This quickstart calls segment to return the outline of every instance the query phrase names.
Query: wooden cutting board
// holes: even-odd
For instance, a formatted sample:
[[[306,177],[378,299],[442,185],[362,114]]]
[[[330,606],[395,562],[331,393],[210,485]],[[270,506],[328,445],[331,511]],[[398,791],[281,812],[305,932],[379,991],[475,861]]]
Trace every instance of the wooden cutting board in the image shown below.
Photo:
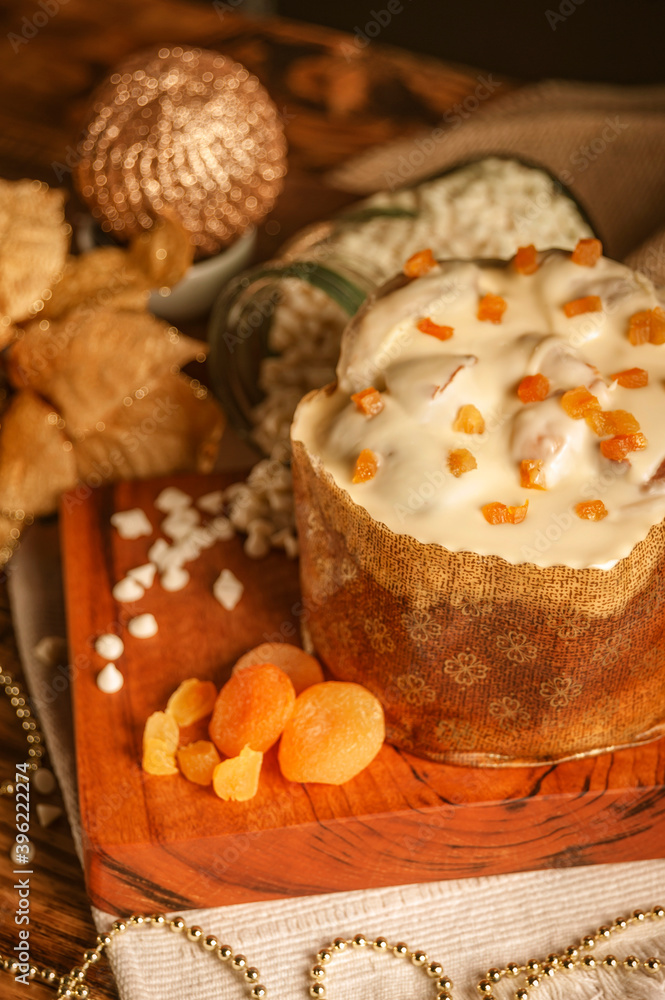
[[[273,750],[266,755],[258,795],[247,803],[225,803],[181,777],[148,777],[140,769],[142,729],[148,714],[163,707],[180,680],[193,676],[223,684],[238,656],[253,645],[278,635],[297,642],[298,565],[278,552],[259,562],[245,558],[240,539],[218,543],[190,565],[191,583],[179,594],[166,593],[157,582],[135,606],[115,603],[110,590],[128,569],[143,564],[162,517],[152,502],[164,485],[176,485],[195,497],[239,478],[226,476],[132,482],[64,497],[61,518],[81,815],[87,884],[92,903],[109,912],[222,905],[265,899],[531,869],[665,857],[665,739],[634,749],[562,764],[537,767],[475,769],[430,763],[386,745],[367,771],[343,786],[301,785],[283,780]],[[103,663],[93,649],[95,637],[106,631],[119,631],[126,649],[118,664],[126,680],[121,692],[111,695],[100,692],[94,680]],[[109,523],[112,512],[136,507],[144,508],[156,531],[151,538],[123,541]],[[230,568],[246,587],[234,611],[225,611],[212,595],[212,584],[223,568]],[[141,612],[153,612],[160,628],[153,639],[134,639],[126,633],[126,620]]]

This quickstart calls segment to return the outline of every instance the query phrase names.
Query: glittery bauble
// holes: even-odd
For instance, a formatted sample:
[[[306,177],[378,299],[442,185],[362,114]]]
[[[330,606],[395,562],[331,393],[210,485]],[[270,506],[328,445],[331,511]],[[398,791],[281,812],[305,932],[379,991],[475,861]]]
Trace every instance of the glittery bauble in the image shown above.
[[[278,114],[266,91],[246,68],[217,52],[173,46],[144,51],[129,58],[102,84],[94,96],[90,120],[79,148],[81,158],[75,172],[77,187],[105,231],[129,238],[152,226],[154,219],[165,213],[174,213],[181,219],[199,255],[214,254],[270,211],[284,181],[286,144]]]

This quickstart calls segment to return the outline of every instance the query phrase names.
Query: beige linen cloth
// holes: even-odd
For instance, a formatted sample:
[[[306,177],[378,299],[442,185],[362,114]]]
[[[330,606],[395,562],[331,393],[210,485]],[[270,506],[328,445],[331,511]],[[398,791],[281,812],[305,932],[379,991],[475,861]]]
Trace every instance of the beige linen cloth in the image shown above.
[[[459,1000],[478,996],[474,985],[490,966],[523,961],[563,947],[604,922],[633,909],[665,903],[665,859],[628,864],[523,873],[250,904],[185,913],[185,919],[224,940],[259,968],[270,996],[290,1000],[308,997],[308,970],[319,947],[338,935],[384,935],[422,948],[443,963]],[[665,88],[620,89],[549,82],[510,95],[486,108],[464,102],[442,137],[427,133],[369,153],[335,172],[334,183],[364,194],[397,182],[411,183],[461,160],[488,153],[512,154],[545,165],[568,184],[588,211],[610,254],[643,269],[658,285],[665,282]],[[33,653],[42,636],[65,634],[56,525],[35,525],[10,566],[10,588],[19,645],[28,681],[76,838],[80,842],[68,689],[59,666],[45,666]],[[224,966],[184,940],[160,929],[140,928],[117,939],[111,958],[123,1000],[202,1000],[247,996],[247,988]],[[407,964],[369,952],[338,956],[328,976],[328,1000],[345,1000],[434,997],[434,984]],[[665,979],[599,971],[554,978],[538,991],[546,998],[651,1000],[665,997]],[[651,926],[611,941],[615,954],[665,955],[665,927]],[[92,910],[98,927],[107,927],[113,916]],[[495,995],[513,995],[503,986]]]

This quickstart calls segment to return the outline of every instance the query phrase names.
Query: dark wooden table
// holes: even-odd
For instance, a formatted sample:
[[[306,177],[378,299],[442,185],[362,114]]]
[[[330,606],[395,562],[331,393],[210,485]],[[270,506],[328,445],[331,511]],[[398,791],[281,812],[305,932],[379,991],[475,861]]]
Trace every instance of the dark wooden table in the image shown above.
[[[36,5],[2,0],[0,11],[3,57],[0,62],[0,177],[33,177],[70,187],[70,172],[90,92],[126,54],[168,39],[223,50],[248,66],[268,88],[284,119],[289,145],[290,170],[284,193],[260,233],[259,256],[270,257],[286,237],[308,222],[327,216],[353,199],[346,193],[332,190],[322,181],[322,172],[369,147],[438,123],[445,111],[475,88],[475,72],[373,44],[361,51],[350,36],[320,28],[272,20],[250,21],[230,11],[173,0],[108,0],[71,0],[46,17]],[[33,821],[31,835],[36,845],[30,927],[33,960],[62,972],[76,964],[95,937],[81,870],[64,816],[46,831]],[[15,906],[8,853],[14,834],[14,799],[0,799],[0,865],[3,875],[0,891],[0,951],[11,950],[16,942]],[[7,699],[0,699],[0,781],[10,776],[25,753],[25,743]],[[0,579],[0,665],[21,677],[4,583]],[[104,965],[93,976],[96,997],[114,998],[118,995],[108,968]],[[0,973],[0,994],[10,1000],[24,998],[26,987]],[[52,996],[53,992],[36,983],[29,995]]]

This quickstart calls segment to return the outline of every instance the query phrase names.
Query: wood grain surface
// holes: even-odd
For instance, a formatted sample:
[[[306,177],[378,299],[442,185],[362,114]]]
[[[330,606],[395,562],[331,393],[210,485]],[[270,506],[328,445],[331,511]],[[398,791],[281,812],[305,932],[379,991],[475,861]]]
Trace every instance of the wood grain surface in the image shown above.
[[[280,774],[274,749],[266,755],[257,797],[246,803],[225,803],[181,777],[149,777],[140,770],[142,729],[149,713],[164,708],[169,695],[183,679],[194,676],[223,683],[238,656],[253,645],[279,635],[295,641],[299,592],[296,567],[278,552],[259,562],[245,558],[239,539],[218,543],[191,565],[191,583],[180,594],[166,594],[156,583],[135,606],[115,604],[110,589],[129,569],[144,562],[161,517],[152,500],[170,479],[119,484],[70,507],[66,496],[61,519],[73,684],[78,773],[88,891],[94,903],[107,911],[221,905],[265,899],[522,870],[659,857],[665,852],[665,742],[558,765],[523,768],[464,768],[431,763],[386,745],[360,776],[340,787],[287,782]],[[120,693],[109,697],[96,689],[95,676],[102,663],[93,651],[94,638],[102,632],[120,629],[126,650],[118,662],[126,681]],[[152,537],[124,542],[108,522],[113,510],[144,509],[156,530]],[[211,595],[212,584],[223,568],[230,568],[246,587],[241,601],[232,613],[222,609]],[[154,613],[161,630],[152,640],[131,639],[124,629],[128,617],[147,611]],[[172,481],[194,497],[222,485],[219,477],[191,477]]]

